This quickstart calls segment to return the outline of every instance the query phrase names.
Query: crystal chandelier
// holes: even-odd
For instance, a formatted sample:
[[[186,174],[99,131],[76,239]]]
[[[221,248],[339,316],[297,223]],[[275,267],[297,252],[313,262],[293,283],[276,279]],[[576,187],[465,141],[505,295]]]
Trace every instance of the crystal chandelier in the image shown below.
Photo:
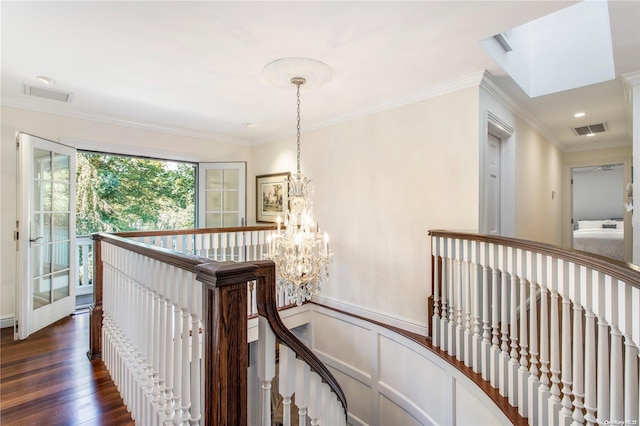
[[[300,86],[306,83],[306,79],[299,77],[291,78],[291,83],[297,86],[297,172],[288,179],[289,206],[285,212],[284,223],[281,225],[281,218],[277,217],[277,230],[270,235],[267,240],[269,248],[267,258],[273,260],[276,266],[277,289],[285,289],[287,295],[300,305],[319,292],[322,283],[328,280],[329,276],[328,267],[332,261],[333,255],[329,248],[327,233],[321,234],[318,223],[313,216],[313,203],[311,198],[313,191],[312,181],[302,174],[300,170]]]

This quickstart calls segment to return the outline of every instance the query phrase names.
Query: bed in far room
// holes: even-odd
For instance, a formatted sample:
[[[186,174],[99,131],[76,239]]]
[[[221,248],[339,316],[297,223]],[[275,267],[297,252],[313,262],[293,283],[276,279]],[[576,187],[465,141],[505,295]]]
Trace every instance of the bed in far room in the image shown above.
[[[624,222],[620,219],[601,219],[597,220],[578,220],[578,228],[573,231],[573,247],[578,250],[581,250],[613,258],[619,260],[624,260]]]

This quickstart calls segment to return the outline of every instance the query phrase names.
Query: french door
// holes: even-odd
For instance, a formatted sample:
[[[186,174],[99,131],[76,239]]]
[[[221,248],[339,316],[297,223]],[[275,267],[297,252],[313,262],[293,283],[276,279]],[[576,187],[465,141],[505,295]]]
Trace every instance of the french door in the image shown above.
[[[231,162],[229,163],[199,163],[198,191],[199,209],[199,227],[206,228],[233,227],[245,226],[246,222],[245,216],[246,212],[246,162]]]
[[[19,161],[18,215],[19,219],[18,250],[18,281],[16,323],[16,337],[22,339],[73,312],[75,308],[76,253],[75,248],[75,197],[76,149],[22,133],[18,137]]]

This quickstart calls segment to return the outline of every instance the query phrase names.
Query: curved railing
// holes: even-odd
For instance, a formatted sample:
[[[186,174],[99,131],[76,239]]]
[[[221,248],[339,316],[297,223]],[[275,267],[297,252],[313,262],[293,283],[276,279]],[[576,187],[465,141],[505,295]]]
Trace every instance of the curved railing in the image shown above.
[[[273,334],[275,342],[279,342],[280,392],[285,399],[284,404],[284,414],[288,417],[291,394],[295,392],[297,398],[296,402],[299,408],[300,424],[306,424],[305,419],[308,404],[312,424],[316,424],[313,420],[319,418],[321,411],[320,406],[321,400],[325,401],[327,409],[330,404],[341,407],[340,412],[329,409],[324,423],[331,426],[345,424],[348,412],[346,397],[337,381],[327,368],[310,349],[301,342],[284,324],[280,318],[275,298],[276,280],[273,271],[273,262],[269,261],[251,262],[259,268],[256,270],[258,291],[257,295],[259,316],[267,321],[259,324],[262,343],[272,341],[271,335],[263,339],[262,336]],[[307,380],[321,380],[319,391],[310,396],[301,388],[295,384]],[[263,368],[259,373],[262,381],[270,381],[274,377]],[[270,407],[269,398],[270,393],[263,386],[263,407]],[[303,360],[310,370],[303,366],[296,366],[293,361],[297,358]],[[275,365],[275,360],[270,358],[263,359],[264,363]],[[262,352],[269,355],[275,353],[270,348]],[[329,398],[335,398],[336,402],[327,402],[327,394]],[[269,414],[263,412],[264,418],[270,418]],[[286,418],[283,424],[288,424]],[[326,393],[323,398],[321,392]]]
[[[433,344],[482,376],[531,424],[635,424],[639,421],[638,348],[640,341],[640,267],[587,253],[546,244],[502,237],[434,230],[430,232],[432,243],[433,271],[433,300],[430,330]]]

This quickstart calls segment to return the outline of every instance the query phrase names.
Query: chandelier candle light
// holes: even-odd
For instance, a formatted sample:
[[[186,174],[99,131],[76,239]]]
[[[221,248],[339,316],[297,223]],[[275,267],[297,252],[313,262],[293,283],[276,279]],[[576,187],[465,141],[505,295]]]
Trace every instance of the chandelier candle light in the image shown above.
[[[313,204],[312,200],[313,186],[311,180],[302,174],[300,170],[300,86],[306,83],[305,77],[293,77],[290,82],[297,87],[297,173],[293,174],[288,180],[289,205],[285,212],[284,224],[279,215],[277,219],[277,230],[267,237],[269,251],[265,258],[273,260],[276,265],[277,289],[285,289],[286,293],[299,305],[309,300],[314,294],[318,294],[322,283],[327,281],[329,277],[328,266],[332,263],[333,254],[329,248],[329,238],[327,234],[322,235],[318,223],[313,216]]]

